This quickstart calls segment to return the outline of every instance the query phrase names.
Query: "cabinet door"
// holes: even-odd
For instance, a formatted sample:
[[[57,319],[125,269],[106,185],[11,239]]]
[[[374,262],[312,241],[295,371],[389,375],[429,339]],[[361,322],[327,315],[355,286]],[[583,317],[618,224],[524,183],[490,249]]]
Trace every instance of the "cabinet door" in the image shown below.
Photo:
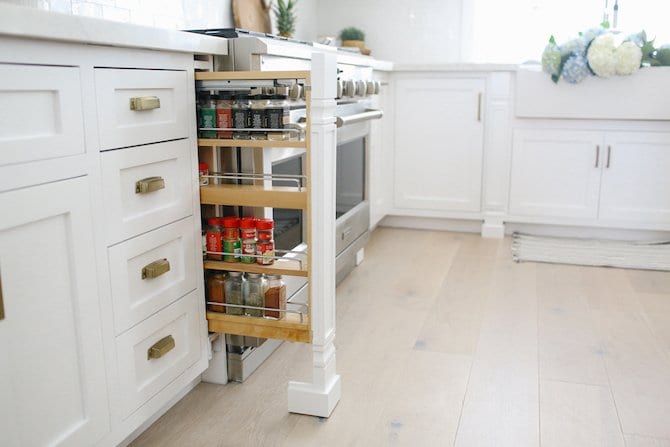
[[[602,134],[597,132],[562,130],[514,130],[510,198],[510,214],[517,216],[556,217],[588,219],[595,219],[597,215],[598,200],[602,161]]]
[[[483,127],[482,123],[484,79],[415,79],[397,79],[395,110],[395,157],[394,176],[395,180],[394,203],[396,208],[433,211],[479,211],[481,203],[481,185],[483,138]]]
[[[612,220],[628,222],[655,224],[670,224],[670,132],[612,132],[607,134],[601,192],[599,218],[603,220]]]
[[[89,204],[89,190],[87,177],[73,179],[0,194],[0,209],[4,210],[0,224],[0,271],[4,317],[0,322],[0,430],[3,446],[94,445],[109,429],[106,376],[104,365],[99,304]]]

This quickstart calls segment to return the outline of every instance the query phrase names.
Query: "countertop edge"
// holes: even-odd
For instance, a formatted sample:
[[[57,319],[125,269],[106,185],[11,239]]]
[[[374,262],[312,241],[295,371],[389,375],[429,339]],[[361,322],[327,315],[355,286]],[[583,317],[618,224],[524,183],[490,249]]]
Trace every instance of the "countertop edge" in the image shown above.
[[[447,63],[445,64],[394,64],[393,69],[394,72],[468,72],[466,71],[475,72],[507,71],[512,72],[517,71],[519,64],[474,63]]]
[[[174,30],[149,27],[88,17],[65,14],[9,4],[0,4],[0,35],[33,39],[134,48],[202,54],[227,55],[228,49],[227,39],[218,38]]]

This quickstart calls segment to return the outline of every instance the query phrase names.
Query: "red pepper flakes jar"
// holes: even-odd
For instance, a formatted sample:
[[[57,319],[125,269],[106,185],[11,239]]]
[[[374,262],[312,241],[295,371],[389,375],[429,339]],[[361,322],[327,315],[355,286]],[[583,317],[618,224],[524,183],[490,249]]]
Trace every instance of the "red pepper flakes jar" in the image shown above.
[[[256,218],[245,217],[240,219],[240,231],[242,250],[241,262],[250,264],[255,263],[256,245]]]
[[[223,252],[221,219],[215,217],[207,219],[208,227],[206,234],[206,248],[207,252]],[[207,259],[222,260],[222,255],[212,254],[207,253]]]
[[[223,251],[226,253],[235,253],[233,254],[227,254],[223,256],[223,260],[229,262],[240,262],[241,242],[239,235],[239,227],[240,219],[234,216],[229,216],[222,219],[223,227],[222,237],[223,241]]]
[[[258,240],[256,248],[256,253],[258,256],[256,259],[257,264],[264,265],[270,265],[274,263],[275,247],[274,245],[273,234],[274,223],[272,219],[258,219],[256,223],[256,227],[258,235]]]

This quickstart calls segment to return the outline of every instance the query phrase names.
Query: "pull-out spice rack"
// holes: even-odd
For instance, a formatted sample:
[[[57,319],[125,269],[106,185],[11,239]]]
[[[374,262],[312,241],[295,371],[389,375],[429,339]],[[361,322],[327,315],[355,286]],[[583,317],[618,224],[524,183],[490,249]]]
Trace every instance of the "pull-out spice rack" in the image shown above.
[[[268,186],[265,181],[271,175],[263,173],[229,173],[209,175],[210,183],[200,187],[200,201],[202,205],[219,205],[297,209],[304,210],[307,239],[307,247],[299,260],[291,253],[285,256],[277,257],[272,265],[250,264],[212,260],[204,260],[204,270],[217,270],[305,277],[310,283],[311,277],[310,261],[311,256],[310,197],[311,180],[310,163],[310,129],[311,97],[309,71],[270,71],[266,72],[197,72],[195,76],[197,90],[228,90],[245,89],[251,86],[268,86],[298,83],[305,85],[305,106],[306,120],[303,140],[248,140],[209,138],[198,138],[200,156],[212,160],[211,152],[227,148],[293,148],[304,149],[306,154],[306,173],[295,186]],[[307,287],[307,304],[289,302],[282,319],[271,319],[208,311],[207,316],[209,331],[214,332],[308,343],[312,342],[311,309],[311,290]],[[240,184],[222,183],[217,180],[236,179],[252,180],[253,184]],[[228,308],[240,306],[216,302],[209,303]],[[296,129],[288,128],[284,132],[294,134]],[[236,130],[228,129],[208,128],[203,130]],[[282,131],[282,129],[269,129],[273,131]],[[263,308],[253,308],[259,310],[268,310]]]

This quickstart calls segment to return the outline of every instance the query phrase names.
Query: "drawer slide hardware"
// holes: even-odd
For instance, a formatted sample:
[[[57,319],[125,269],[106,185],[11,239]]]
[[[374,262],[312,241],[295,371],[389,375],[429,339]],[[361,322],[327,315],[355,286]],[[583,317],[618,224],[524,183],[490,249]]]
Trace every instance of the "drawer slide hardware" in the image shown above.
[[[159,176],[150,177],[139,180],[136,182],[135,193],[140,194],[148,193],[160,190],[165,188],[165,182],[163,178]]]
[[[155,343],[148,349],[147,354],[147,360],[158,359],[162,357],[172,350],[175,346],[175,341],[172,335],[168,335]]]
[[[156,109],[160,108],[160,99],[156,96],[144,96],[140,97],[130,97],[130,109],[134,111],[143,111]]]
[[[171,270],[170,269],[170,264],[168,260],[164,258],[164,259],[157,260],[145,266],[142,270],[142,279],[151,279],[156,278]]]

